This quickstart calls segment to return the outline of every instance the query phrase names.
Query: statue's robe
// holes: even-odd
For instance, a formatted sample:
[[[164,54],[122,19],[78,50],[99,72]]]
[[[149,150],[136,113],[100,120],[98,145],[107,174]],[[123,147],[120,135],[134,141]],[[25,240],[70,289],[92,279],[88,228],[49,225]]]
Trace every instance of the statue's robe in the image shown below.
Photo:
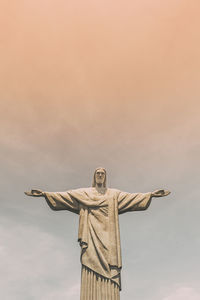
[[[99,193],[95,188],[83,188],[81,189],[71,190],[64,192],[45,192],[45,197],[49,206],[54,210],[68,210],[80,215],[79,222],[79,231],[78,238],[81,248],[82,278],[81,300],[88,300],[110,299],[119,299],[119,290],[121,290],[120,270],[122,266],[121,257],[120,236],[118,215],[127,212],[141,210],[146,210],[150,204],[151,200],[151,193],[129,193],[114,189],[107,189],[104,194]],[[104,296],[95,295],[97,289],[103,290]],[[102,283],[102,287],[95,286],[99,277]],[[116,297],[112,296],[109,298],[112,287]],[[111,287],[105,289],[107,282]],[[92,285],[90,288],[87,284]],[[90,290],[88,295],[87,289]],[[109,293],[107,297],[105,293]]]

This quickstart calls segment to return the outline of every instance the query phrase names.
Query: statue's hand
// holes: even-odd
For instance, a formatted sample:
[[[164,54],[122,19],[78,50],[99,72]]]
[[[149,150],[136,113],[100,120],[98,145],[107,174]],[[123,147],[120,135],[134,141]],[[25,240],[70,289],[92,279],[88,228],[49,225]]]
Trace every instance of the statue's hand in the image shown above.
[[[32,191],[24,192],[24,193],[29,196],[39,197],[44,196],[44,195],[43,191],[39,190],[30,190]]]
[[[170,191],[161,189],[162,190],[157,190],[153,192],[152,191],[152,196],[155,197],[161,197],[166,196],[170,194]]]

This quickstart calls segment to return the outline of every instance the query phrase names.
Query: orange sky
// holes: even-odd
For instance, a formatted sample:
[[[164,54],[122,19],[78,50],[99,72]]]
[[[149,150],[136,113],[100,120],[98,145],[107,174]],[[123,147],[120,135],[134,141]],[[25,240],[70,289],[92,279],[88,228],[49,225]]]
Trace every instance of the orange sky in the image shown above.
[[[1,31],[0,82],[2,135],[5,140],[28,144],[33,140],[42,144],[45,136],[45,143],[53,138],[58,139],[65,135],[70,144],[75,144],[75,148],[81,143],[92,141],[102,146],[105,141],[110,147],[115,139],[116,133],[122,142],[130,144],[130,140],[149,138],[153,133],[172,132],[178,127],[182,130],[190,124],[189,135],[198,129],[197,123],[199,118],[200,40],[199,1],[169,1],[160,3],[160,1],[128,1],[124,3],[117,1],[113,6],[113,2],[97,1],[56,1],[19,1],[15,3],[4,1],[1,5]]]
[[[16,100],[46,102],[66,102],[66,106],[77,101],[84,101],[84,105],[95,105],[100,101],[114,103],[118,101],[122,104],[132,101],[136,103],[142,99],[148,102],[154,102],[166,100],[175,102],[172,97],[177,99],[187,95],[195,97],[198,90],[199,70],[200,65],[199,56],[200,40],[199,25],[199,1],[190,2],[181,0],[161,2],[157,1],[127,1],[122,5],[121,1],[112,2],[98,1],[20,1],[16,2],[6,1],[1,2],[1,86],[1,90],[6,100],[14,97]]]
[[[162,134],[166,144],[182,143],[174,149],[174,154],[167,159],[176,160],[176,152],[186,147],[189,140],[196,141],[199,127],[200,65],[200,40],[199,1],[141,1],[112,2],[100,1],[2,1],[0,11],[1,32],[0,79],[2,142],[5,148],[15,160],[16,153],[26,160],[30,159],[20,148],[30,149],[36,147],[35,157],[39,151],[52,153],[49,158],[64,159],[67,151],[70,161],[79,157],[100,157],[100,162],[121,145],[135,151],[142,146],[150,143],[153,152],[155,141],[161,138],[158,144],[162,143]],[[131,158],[132,154],[123,148],[116,160],[124,157]],[[101,157],[105,142],[107,151],[102,159]],[[186,136],[183,143],[179,138],[183,132]],[[57,145],[51,145],[54,140]]]

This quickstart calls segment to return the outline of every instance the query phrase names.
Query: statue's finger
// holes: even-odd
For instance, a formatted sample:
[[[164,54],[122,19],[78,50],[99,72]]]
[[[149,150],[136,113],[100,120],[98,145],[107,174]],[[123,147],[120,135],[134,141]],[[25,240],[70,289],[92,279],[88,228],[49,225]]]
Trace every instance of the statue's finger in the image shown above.
[[[171,192],[169,190],[165,190],[164,193],[165,196],[169,195]]]
[[[33,194],[38,194],[36,195],[43,193],[41,192],[43,191],[39,190],[32,189],[31,192]]]
[[[26,192],[23,193],[27,194],[25,195],[32,196],[32,192],[30,191]]]

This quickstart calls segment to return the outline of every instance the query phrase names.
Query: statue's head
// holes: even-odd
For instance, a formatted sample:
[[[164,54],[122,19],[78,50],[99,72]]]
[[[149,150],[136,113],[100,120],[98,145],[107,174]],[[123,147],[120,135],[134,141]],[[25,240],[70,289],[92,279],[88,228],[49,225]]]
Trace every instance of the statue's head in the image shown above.
[[[103,185],[103,187],[106,187],[106,170],[104,168],[100,167],[95,170],[93,180],[92,187],[95,187],[97,185]]]

